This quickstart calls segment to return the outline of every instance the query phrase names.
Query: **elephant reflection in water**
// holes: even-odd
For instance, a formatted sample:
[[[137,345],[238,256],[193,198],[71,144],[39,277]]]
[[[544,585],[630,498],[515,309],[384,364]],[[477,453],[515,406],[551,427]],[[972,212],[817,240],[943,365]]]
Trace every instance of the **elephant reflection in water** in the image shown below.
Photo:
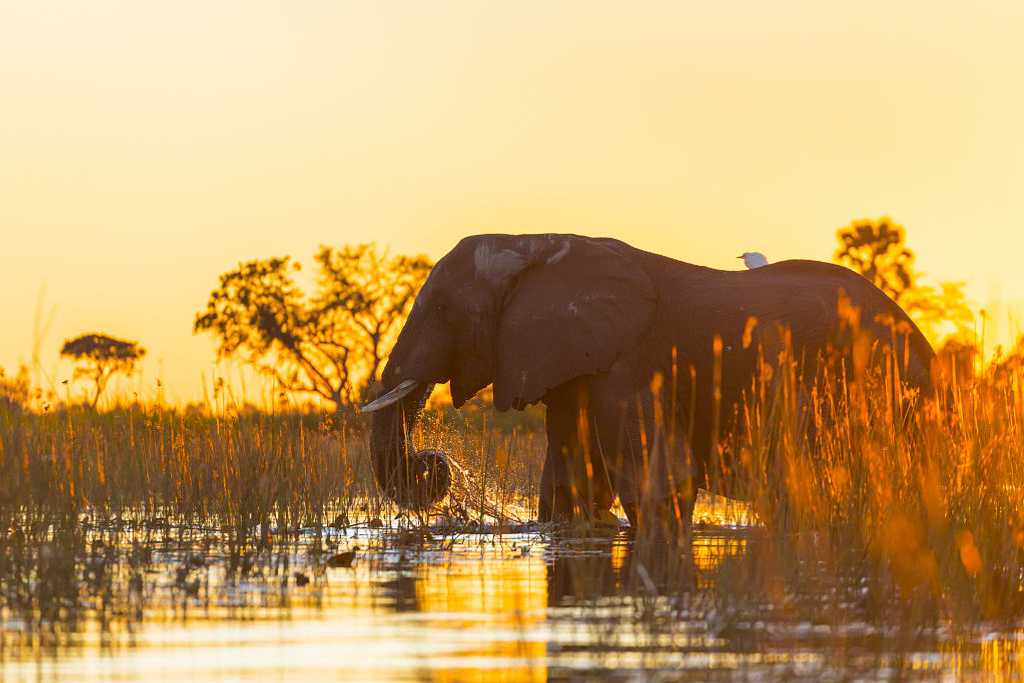
[[[784,261],[745,271],[724,271],[693,265],[631,247],[621,241],[559,234],[533,235],[482,235],[465,238],[437,263],[420,292],[383,372],[383,395],[363,408],[373,415],[371,453],[376,480],[386,494],[405,507],[424,508],[443,497],[450,479],[446,459],[435,450],[411,454],[409,434],[434,384],[448,382],[456,408],[491,383],[496,410],[520,409],[539,401],[546,405],[548,447],[541,481],[540,512],[541,520],[566,520],[576,515],[600,518],[619,499],[633,527],[669,514],[689,528],[697,486],[705,486],[713,443],[732,428],[730,419],[761,358],[772,358],[783,329],[795,358],[802,359],[805,376],[813,376],[815,359],[837,341],[845,321],[838,309],[841,299],[860,310],[861,327],[884,345],[892,343],[906,384],[928,389],[933,349],[903,310],[867,280],[846,268],[813,261]],[[653,447],[664,432],[682,435],[680,447]],[[902,325],[906,333],[894,336],[884,320]]]
[[[393,609],[397,612],[417,612],[421,611],[420,597],[417,591],[418,577],[407,568],[392,579],[379,582],[376,587],[376,593],[388,601]]]
[[[663,595],[695,588],[710,589],[716,579],[716,573],[723,561],[751,561],[746,556],[748,539],[738,536],[702,535],[692,540],[691,554],[668,553],[658,544],[631,544],[622,536],[604,543],[596,543],[589,547],[590,554],[564,553],[555,544],[548,551],[547,574],[548,606],[555,607],[606,597]]]
[[[622,555],[616,553],[614,545],[610,544],[598,547],[596,552],[584,555],[559,553],[557,549],[553,549],[549,560],[546,564],[548,607],[553,607],[606,596],[621,595],[622,565]]]

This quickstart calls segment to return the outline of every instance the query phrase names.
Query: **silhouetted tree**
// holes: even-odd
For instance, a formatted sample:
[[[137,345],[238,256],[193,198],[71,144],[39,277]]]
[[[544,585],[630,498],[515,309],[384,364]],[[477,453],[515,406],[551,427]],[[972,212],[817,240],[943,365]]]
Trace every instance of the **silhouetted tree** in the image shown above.
[[[74,379],[85,378],[93,383],[94,389],[90,404],[94,408],[111,377],[118,373],[130,374],[134,371],[136,363],[147,353],[137,342],[116,339],[106,335],[93,333],[80,336],[65,342],[60,352],[61,356],[73,359],[76,363]]]
[[[886,216],[877,220],[866,220],[856,221],[836,232],[840,245],[833,257],[836,262],[860,273],[893,299],[899,302],[902,294],[914,286],[913,252],[905,246],[905,229]]]
[[[316,291],[307,298],[295,283],[294,274],[301,266],[286,257],[246,262],[220,277],[220,286],[211,293],[206,309],[195,316],[194,333],[209,332],[217,338],[219,357],[238,357],[274,378],[286,390],[319,396],[337,406],[358,402],[367,386],[376,379],[386,355],[432,266],[426,257],[391,256],[370,243],[334,249],[323,245],[316,254]]]
[[[863,275],[904,308],[927,337],[936,345],[942,339],[955,336],[960,344],[968,343],[973,336],[974,315],[967,300],[963,282],[940,282],[936,285],[926,284],[914,266],[914,254],[906,245],[906,230],[887,216],[876,220],[864,220],[856,221],[837,231],[838,248],[833,257],[835,261]]]

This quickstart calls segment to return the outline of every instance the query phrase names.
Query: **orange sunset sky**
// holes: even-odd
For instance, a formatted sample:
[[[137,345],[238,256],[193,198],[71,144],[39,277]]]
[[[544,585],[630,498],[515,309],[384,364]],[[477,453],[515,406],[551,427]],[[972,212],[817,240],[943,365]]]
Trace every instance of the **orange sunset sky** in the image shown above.
[[[0,0],[0,304],[3,309],[0,363],[10,373],[32,357],[34,318],[40,293],[55,317],[41,345],[41,366],[51,384],[71,375],[56,353],[67,337],[94,329],[141,341],[150,351],[135,387],[149,397],[159,377],[171,402],[197,400],[214,370],[213,341],[191,335],[192,321],[220,274],[242,260],[288,254],[308,264],[317,245],[375,240],[395,251],[440,256],[466,233],[559,231],[614,236],[686,261],[736,269],[738,252],[761,249],[773,260],[796,257],[829,260],[835,247],[834,230],[856,218],[889,215],[906,226],[919,269],[939,279],[967,280],[971,299],[993,311],[994,338],[1010,339],[1024,287],[1024,81],[1024,3],[1019,2],[594,2],[199,2]]]

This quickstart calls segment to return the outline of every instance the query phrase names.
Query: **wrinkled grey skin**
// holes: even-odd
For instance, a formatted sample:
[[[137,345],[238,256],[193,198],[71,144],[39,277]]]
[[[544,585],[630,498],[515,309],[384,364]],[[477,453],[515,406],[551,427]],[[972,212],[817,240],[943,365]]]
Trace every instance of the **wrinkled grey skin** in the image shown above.
[[[714,431],[728,430],[730,412],[753,377],[759,347],[769,359],[778,351],[781,327],[791,330],[794,355],[808,360],[838,341],[842,327],[836,306],[841,293],[861,311],[861,325],[885,342],[895,336],[877,321],[881,315],[906,323],[907,334],[895,337],[907,384],[929,388],[932,348],[903,310],[859,274],[834,265],[810,261],[786,261],[747,271],[723,271],[692,265],[631,247],[617,240],[546,234],[540,235],[483,235],[467,237],[438,262],[418,296],[382,375],[385,393],[408,379],[419,383],[407,397],[374,413],[371,446],[375,474],[384,491],[404,505],[423,508],[446,494],[437,486],[431,490],[423,481],[445,479],[428,457],[410,457],[407,434],[433,384],[449,382],[456,408],[491,383],[498,411],[542,401],[547,405],[548,451],[542,478],[541,519],[560,519],[609,507],[617,494],[635,526],[641,501],[668,500],[681,494],[687,524],[697,486],[703,484]],[[721,337],[721,399],[717,412],[713,395],[714,337]],[[650,387],[656,372],[664,378],[657,406]],[[749,317],[758,319],[750,344],[743,344]],[[665,447],[667,432],[684,435],[678,447]]]

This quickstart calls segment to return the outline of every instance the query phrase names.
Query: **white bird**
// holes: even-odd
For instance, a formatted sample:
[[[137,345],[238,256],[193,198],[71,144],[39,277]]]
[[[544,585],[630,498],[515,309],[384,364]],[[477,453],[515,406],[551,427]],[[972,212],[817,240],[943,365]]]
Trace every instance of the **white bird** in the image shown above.
[[[748,269],[753,269],[768,265],[768,260],[761,252],[744,252],[743,254],[737,257],[738,258],[743,260],[745,265]]]

